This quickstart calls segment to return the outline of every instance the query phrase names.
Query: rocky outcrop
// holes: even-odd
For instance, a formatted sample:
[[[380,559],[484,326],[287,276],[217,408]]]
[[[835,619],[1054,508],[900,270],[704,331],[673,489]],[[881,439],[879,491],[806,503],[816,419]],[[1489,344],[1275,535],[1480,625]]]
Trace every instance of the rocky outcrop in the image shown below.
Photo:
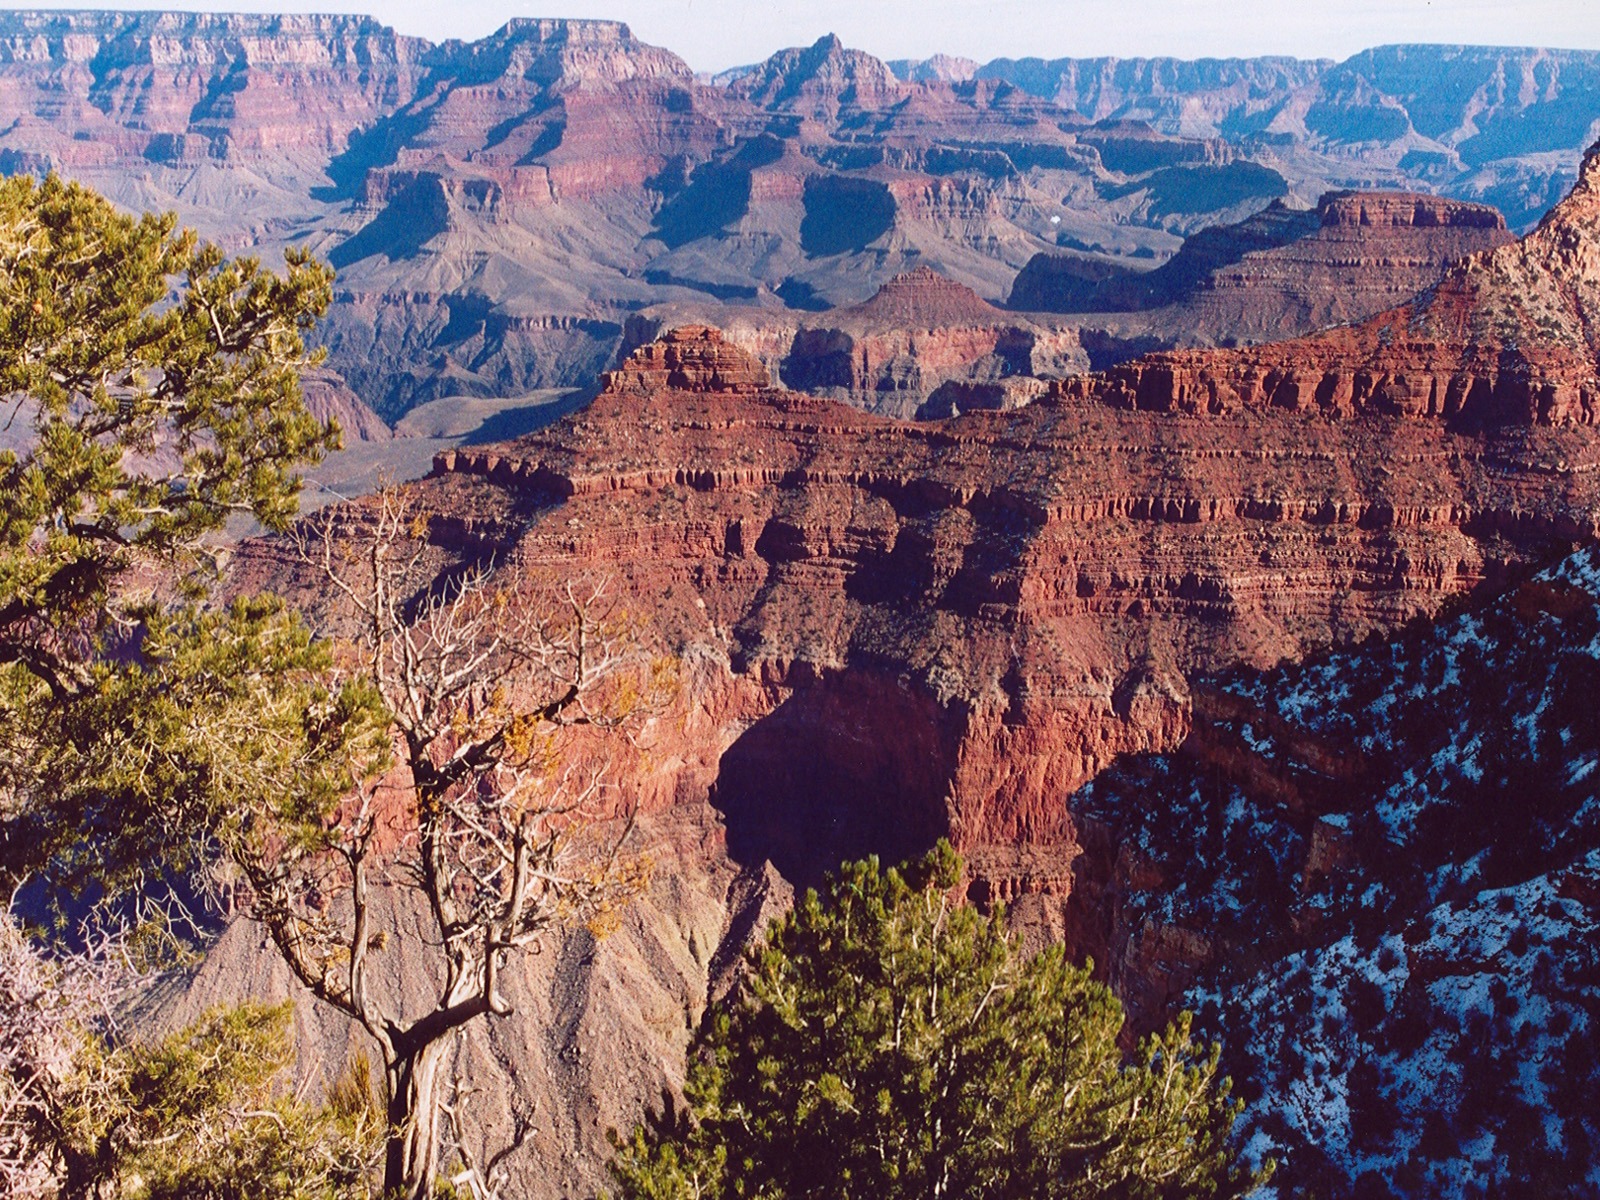
[[[777,107],[810,120],[836,120],[842,108],[865,109],[887,108],[905,95],[904,87],[885,63],[867,54],[846,48],[836,35],[828,34],[809,47],[782,50],[728,84],[729,93],[764,107]]]
[[[1045,392],[1045,380],[1083,371],[1090,362],[1072,325],[1004,312],[982,301],[976,293],[924,266],[891,279],[874,297],[860,305],[807,316],[742,309],[723,311],[721,337],[763,363],[771,378],[794,390],[845,402],[871,412],[903,418],[948,416],[974,408],[1012,408]],[[709,315],[704,307],[674,306],[630,319],[623,343],[624,354],[637,353],[652,338]]]
[[[1002,407],[998,392],[990,403],[978,403],[973,392],[960,404],[955,390],[934,401],[941,388],[1003,387],[1006,379],[1015,379],[1012,389],[1019,397],[1042,389],[1021,384],[1022,378],[1057,377],[1083,370],[1089,364],[1074,330],[1004,313],[982,301],[973,291],[924,267],[891,279],[866,303],[809,320],[798,329],[778,368],[785,384],[794,389],[849,402],[867,410],[897,417],[946,415],[972,407]]]
[[[1243,1141],[1277,1158],[1279,1187],[1357,1197],[1379,1176],[1401,1193],[1467,1197],[1490,1180],[1510,1191],[1526,1184],[1577,1195],[1589,1189],[1597,1122],[1584,1097],[1594,1088],[1600,1032],[1586,1016],[1600,949],[1600,842],[1596,774],[1600,740],[1587,716],[1600,618],[1600,576],[1593,546],[1447,620],[1263,672],[1235,671],[1195,692],[1194,729],[1178,754],[1127,759],[1068,801],[1085,849],[1076,861],[1067,937],[1102,964],[1140,1024],[1156,1024],[1175,1006],[1197,1007],[1203,1026],[1222,1035],[1234,1079],[1250,1080],[1261,1096],[1247,1107]]]
[[[850,314],[865,323],[892,328],[931,328],[990,322],[1000,319],[1001,312],[979,298],[971,288],[944,277],[929,267],[920,266],[885,283],[872,298],[850,310]]]
[[[1239,408],[1302,410],[1346,417],[1369,412],[1431,417],[1461,425],[1585,425],[1594,422],[1600,394],[1600,335],[1594,332],[1591,316],[1600,304],[1600,153],[1592,149],[1572,193],[1524,240],[1464,259],[1418,300],[1347,329],[1333,330],[1305,339],[1232,352],[1179,352],[1152,355],[1090,379],[1063,382],[1058,389],[1062,395],[1092,395],[1112,404],[1147,409],[1223,412]]]
[[[1365,910],[1365,892],[1344,887],[1386,843],[1337,820],[1349,798],[1383,778],[1413,789],[1419,757],[1387,776],[1372,754],[1395,729],[1342,754],[1341,727],[1306,717],[1312,680],[1266,707],[1260,695],[1215,678],[1394,630],[1456,598],[1518,580],[1530,565],[1600,533],[1600,444],[1589,425],[1506,409],[1454,415],[1380,404],[1130,403],[1125,375],[1096,376],[1019,408],[922,423],[894,422],[812,396],[759,387],[757,366],[707,329],[690,330],[633,356],[590,407],[545,430],[497,446],[447,452],[407,494],[428,523],[430,572],[493,556],[517,596],[604,574],[620,608],[659,637],[681,665],[682,688],[643,742],[618,757],[612,779],[638,806],[662,875],[614,951],[598,952],[577,933],[525,982],[536,1022],[485,1026],[495,1046],[474,1068],[491,1088],[560,1047],[565,1062],[599,1064],[557,1073],[558,1111],[612,1120],[595,1087],[613,1052],[646,1057],[669,1088],[681,1077],[681,1048],[718,971],[763,912],[846,856],[903,857],[947,835],[968,853],[973,898],[1004,901],[1025,933],[1091,951],[1146,1028],[1222,962],[1303,949]],[[1422,303],[1371,327],[1420,330],[1410,349],[1455,347],[1530,362],[1531,342],[1487,342],[1560,298],[1587,313],[1599,240],[1593,161],[1573,198],[1522,244],[1472,259]],[[1366,721],[1404,703],[1425,748],[1430,690],[1462,677],[1448,655],[1398,680],[1380,655],[1369,674],[1392,698],[1380,706],[1349,690],[1336,701]],[[527,1185],[595,1186],[603,1153],[600,1127],[560,1126],[561,1158],[517,1160]],[[316,620],[316,581],[269,541],[240,549],[235,578],[304,599]],[[1539,746],[1563,745],[1586,709],[1581,673],[1574,674]],[[1206,890],[1209,925],[1180,919],[1213,857],[1253,887]],[[1583,613],[1554,583],[1510,610],[1516,620]],[[1584,328],[1557,326],[1543,349],[1547,365],[1576,368]],[[1485,770],[1478,829],[1493,829],[1508,787]],[[1191,355],[1200,378],[1226,377],[1247,353]],[[1455,846],[1448,804],[1418,844],[1430,853]],[[1207,789],[1220,780],[1259,799],[1264,823]],[[1523,691],[1501,741],[1530,744],[1516,713],[1544,711]],[[1284,360],[1333,352],[1323,337],[1274,349]],[[645,1012],[609,971],[639,969]],[[1466,879],[1413,870],[1402,881],[1410,889]],[[1149,770],[1110,790],[1131,757]],[[1199,792],[1160,790],[1178,778],[1199,780]],[[1591,646],[1593,628],[1573,625],[1572,645]],[[1478,634],[1469,620],[1458,659]]]
[[[1110,323],[1126,337],[1137,334],[1163,339],[1170,345],[1197,346],[1283,340],[1332,325],[1357,321],[1400,304],[1438,282],[1452,264],[1473,253],[1502,246],[1513,240],[1499,213],[1486,206],[1409,193],[1343,192],[1326,194],[1314,209],[1298,210],[1278,202],[1236,225],[1207,229],[1189,237],[1176,255],[1156,269],[1139,274],[1100,257],[1039,255],[1017,276],[1008,301],[1011,308],[1082,313],[1136,312],[1140,315]]]
[[[602,387],[609,392],[647,395],[675,391],[703,393],[755,393],[771,387],[767,374],[759,362],[729,344],[718,331],[701,325],[675,328],[658,340],[634,351],[618,369],[601,375]]]
[[[1505,231],[1506,225],[1501,214],[1489,206],[1452,201],[1444,198],[1417,194],[1342,192],[1324,196],[1317,207],[1321,228],[1350,227],[1404,229],[1478,229]]]
[[[1191,728],[1190,671],[1296,655],[1328,637],[1354,637],[1438,606],[1561,538],[1594,534],[1600,506],[1595,446],[1551,432],[1451,433],[1422,420],[1336,420],[1315,414],[1239,409],[1224,416],[1120,409],[1070,397],[929,426],[896,425],[801,395],[675,392],[647,396],[611,391],[561,427],[494,449],[446,454],[417,499],[444,508],[457,478],[560,502],[518,541],[512,555],[536,581],[604,564],[674,637],[726,659],[734,682],[760,679],[772,709],[728,743],[713,795],[748,862],[769,857],[787,877],[805,879],[838,856],[892,842],[885,854],[945,833],[971,852],[983,886],[1023,896],[1034,884],[987,871],[985,853],[1021,843],[1077,852],[1059,798],[1121,753],[1176,746]]]
[[[321,370],[306,373],[302,378],[302,388],[307,408],[320,421],[332,420],[339,425],[346,447],[353,442],[384,442],[395,436],[394,431],[387,425],[333,372]]]

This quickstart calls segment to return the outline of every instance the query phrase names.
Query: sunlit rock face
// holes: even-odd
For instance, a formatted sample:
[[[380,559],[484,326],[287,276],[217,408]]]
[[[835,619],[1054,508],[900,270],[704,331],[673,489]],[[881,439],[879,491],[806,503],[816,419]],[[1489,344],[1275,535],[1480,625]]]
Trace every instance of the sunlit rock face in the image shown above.
[[[69,173],[131,209],[169,209],[233,251],[308,244],[341,271],[334,307],[320,334],[334,370],[365,404],[392,424],[421,403],[456,396],[494,398],[589,384],[617,360],[630,316],[663,307],[688,307],[662,323],[732,325],[735,310],[755,309],[768,328],[836,309],[823,345],[805,347],[797,362],[836,359],[862,340],[853,311],[896,277],[926,267],[994,304],[1059,307],[1060,272],[1037,287],[1041,262],[1156,286],[1148,271],[1204,230],[1270,224],[1334,191],[1433,192],[1499,206],[1516,230],[1528,227],[1570,184],[1587,131],[1586,100],[1600,84],[1600,58],[1579,52],[1443,47],[1386,47],[1337,64],[1279,59],[1184,62],[1168,59],[901,64],[899,71],[826,37],[715,83],[698,80],[679,57],[608,21],[517,20],[476,42],[430,45],[363,17],[168,13],[0,13],[0,171]],[[794,384],[894,415],[915,415],[943,383],[957,383],[924,416],[1017,403],[1000,378],[1069,374],[1160,346],[1258,340],[1367,315],[1432,282],[1444,260],[1497,235],[1450,220],[1440,225],[1335,225],[1221,273],[1179,320],[1010,321],[1017,333],[984,350],[979,332],[864,345],[868,366],[844,381]]]

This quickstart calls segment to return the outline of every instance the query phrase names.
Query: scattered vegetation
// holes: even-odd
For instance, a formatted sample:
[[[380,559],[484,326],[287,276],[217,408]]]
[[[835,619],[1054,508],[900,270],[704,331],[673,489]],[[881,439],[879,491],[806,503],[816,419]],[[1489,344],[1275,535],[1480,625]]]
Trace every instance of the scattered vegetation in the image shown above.
[[[326,1106],[312,1106],[284,1091],[282,1077],[290,1061],[289,1007],[251,1004],[209,1012],[192,1025],[156,1043],[114,1042],[112,1013],[119,993],[137,981],[113,958],[89,954],[48,961],[7,916],[0,919],[0,1196],[112,1200],[354,1200],[368,1195],[367,1181],[382,1140],[383,1120],[361,1067],[339,1082]]]
[[[193,900],[220,897],[262,921],[279,953],[307,988],[370,1033],[384,1074],[384,1191],[423,1198],[435,1187],[446,1036],[481,1015],[511,1011],[498,983],[504,962],[555,921],[597,919],[639,884],[638,868],[614,853],[628,822],[607,794],[603,770],[566,758],[557,729],[612,729],[671,686],[671,666],[637,654],[600,588],[569,588],[550,607],[510,600],[488,564],[441,581],[423,567],[427,527],[385,494],[374,522],[328,515],[300,544],[304,563],[348,608],[357,633],[336,644],[270,596],[209,604],[217,535],[234,515],[283,532],[297,512],[298,466],[337,444],[338,431],[311,418],[302,401],[303,336],[330,302],[332,271],[294,251],[281,273],[224,257],[164,217],[126,218],[89,190],[51,178],[0,183],[0,401],[29,429],[18,450],[0,451],[0,884],[29,886],[64,914],[90,903],[145,930],[167,931],[175,911],[196,931]],[[90,1024],[62,1062],[134,1063],[84,1101],[105,1131],[54,1135],[47,1153],[66,1164],[62,1194],[82,1194],[74,1155],[106,1156],[121,1132],[167,1122],[162,1163],[113,1154],[145,1194],[228,1195],[230,1184],[203,1171],[257,1171],[256,1195],[276,1186],[321,1187],[302,1159],[323,1139],[321,1119],[265,1103],[280,1054],[263,1013],[243,1007],[152,1051],[103,1039]],[[174,1081],[182,1055],[215,1055],[229,1038],[234,1086],[279,1134],[263,1139],[259,1120],[189,1131],[173,1097],[131,1081],[148,1065]],[[415,1012],[368,983],[371,963],[388,945],[382,923],[408,907],[432,918],[441,989]],[[121,952],[143,953],[138,935]]]
[[[280,274],[251,259],[230,261],[164,216],[127,217],[77,184],[15,177],[0,185],[0,424],[25,431],[22,450],[0,450],[0,884],[84,861],[91,847],[100,883],[139,883],[169,826],[170,792],[147,788],[137,809],[126,787],[102,787],[90,764],[112,724],[157,751],[168,744],[164,710],[151,711],[119,691],[141,685],[139,638],[201,595],[215,564],[207,539],[236,514],[282,530],[297,511],[298,468],[338,443],[338,429],[311,418],[302,401],[297,371],[310,363],[302,337],[330,303],[332,272],[303,253],[290,253]]]

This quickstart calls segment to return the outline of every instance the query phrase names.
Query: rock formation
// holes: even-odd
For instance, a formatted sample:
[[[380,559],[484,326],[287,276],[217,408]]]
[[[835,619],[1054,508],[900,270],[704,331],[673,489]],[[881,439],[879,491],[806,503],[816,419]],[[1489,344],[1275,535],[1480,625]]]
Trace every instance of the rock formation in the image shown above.
[[[1303,203],[1336,188],[1426,189],[1499,204],[1519,229],[1536,219],[1570,180],[1584,131],[1575,119],[1600,76],[1592,53],[1392,47],[1337,64],[1289,61],[1064,60],[890,67],[828,36],[710,86],[670,52],[641,42],[617,22],[517,20],[475,43],[426,44],[365,18],[134,13],[0,13],[0,95],[11,118],[0,132],[0,170],[71,173],[133,209],[170,209],[231,249],[272,254],[306,241],[341,270],[336,300],[323,335],[335,369],[367,405],[392,423],[417,404],[448,396],[505,397],[549,387],[586,385],[615,358],[628,316],[655,305],[696,305],[701,321],[731,325],[717,306],[755,307],[777,321],[858,305],[895,276],[924,265],[994,301],[1035,255],[1083,249],[1119,266],[1157,264],[1199,229],[1245,218],[1279,195]],[[1266,330],[1259,305],[1226,300],[1207,317],[1208,337],[1250,339]],[[1104,366],[1138,331],[1105,325],[1089,362]],[[1284,266],[1283,297],[1297,296],[1296,263]],[[1271,273],[1240,295],[1281,290]]]
[[[1152,1023],[1177,1004],[1197,1008],[1203,1026],[1223,1037],[1234,1079],[1246,1081],[1243,1141],[1279,1160],[1278,1187],[1291,1194],[1362,1195],[1379,1179],[1396,1194],[1465,1197],[1484,1187],[1580,1195],[1590,1190],[1600,1126],[1586,1097],[1600,1080],[1600,1033],[1588,1013],[1600,960],[1600,738],[1590,714],[1600,612],[1600,567],[1592,544],[1550,570],[1448,620],[1264,672],[1234,671],[1195,689],[1194,728],[1178,754],[1126,759],[1067,802],[1086,848],[1076,864],[1070,940],[1097,958],[1141,1024]]]
[[[302,387],[307,407],[319,420],[334,420],[339,424],[346,446],[354,442],[382,442],[393,438],[394,432],[353,393],[335,373],[320,370],[306,373],[302,378]]]
[[[758,361],[728,345],[719,331],[699,325],[674,328],[658,340],[634,351],[618,369],[602,375],[602,387],[606,392],[651,395],[672,391],[703,393],[756,393],[771,387],[767,373]]]
[[[516,983],[533,1020],[486,1025],[469,1043],[471,1079],[510,1104],[538,1099],[560,1113],[543,1144],[562,1156],[518,1158],[522,1187],[595,1186],[605,1123],[625,1123],[661,1084],[680,1079],[682,1047],[719,971],[782,892],[852,855],[904,856],[947,834],[968,853],[974,898],[1005,901],[1030,936],[1066,938],[1075,953],[1093,949],[1145,1025],[1196,982],[1227,934],[1178,921],[1131,923],[1125,900],[1161,890],[1168,868],[1140,857],[1122,832],[1130,819],[1167,821],[1159,794],[1136,790],[1137,811],[1109,814],[1072,794],[1130,756],[1189,752],[1286,814],[1302,840],[1280,857],[1305,897],[1345,878],[1366,845],[1324,818],[1375,776],[1326,729],[1249,710],[1253,697],[1197,680],[1394,630],[1455,598],[1516,583],[1532,565],[1600,532],[1600,446],[1588,421],[1599,349],[1588,339],[1600,245],[1600,156],[1590,156],[1575,192],[1525,241],[1469,259],[1423,300],[1352,329],[1260,350],[1167,355],[1064,385],[1024,408],[912,425],[790,391],[760,390],[761,366],[708,328],[686,330],[632,356],[590,407],[550,428],[498,446],[448,452],[408,494],[429,520],[430,570],[492,555],[523,593],[604,573],[624,606],[678,655],[684,687],[616,780],[639,802],[660,870],[651,893],[607,947],[573,933]],[[243,546],[234,578],[316,600],[279,543]],[[654,1062],[659,1073],[628,1096],[607,1090],[621,1060]],[[1321,907],[1292,905],[1282,946],[1313,944]],[[1528,596],[1535,609],[1576,610],[1555,587]],[[247,928],[221,953],[249,960]]]
[[[1324,195],[1314,210],[1296,210],[1278,202],[1236,225],[1204,230],[1188,238],[1179,252],[1158,268],[1138,274],[1097,257],[1042,254],[1029,262],[1013,285],[1008,305],[1015,309],[1079,313],[1138,312],[1138,316],[1107,324],[1128,338],[1136,333],[1190,346],[1282,340],[1332,325],[1357,321],[1400,304],[1436,283],[1459,258],[1513,241],[1499,213],[1486,206],[1409,193],[1345,192]]]
[[[1574,190],[1524,240],[1466,258],[1418,300],[1347,329],[1331,330],[1305,339],[1230,352],[1177,352],[1153,355],[1107,372],[1103,378],[1060,384],[1062,394],[1091,394],[1109,403],[1145,409],[1223,412],[1237,408],[1303,410],[1339,417],[1370,412],[1441,418],[1458,426],[1509,423],[1556,426],[1593,423],[1600,394],[1600,339],[1590,318],[1600,307],[1600,157],[1592,148]]]
[[[1015,407],[1045,393],[1046,380],[1084,371],[1090,361],[1071,322],[1004,312],[981,300],[976,293],[924,266],[894,277],[864,304],[813,314],[782,313],[750,308],[711,309],[693,305],[663,305],[629,319],[623,338],[624,357],[681,325],[717,317],[723,338],[763,363],[770,377],[793,390],[848,403],[867,411],[902,418],[946,417],[965,411]]]

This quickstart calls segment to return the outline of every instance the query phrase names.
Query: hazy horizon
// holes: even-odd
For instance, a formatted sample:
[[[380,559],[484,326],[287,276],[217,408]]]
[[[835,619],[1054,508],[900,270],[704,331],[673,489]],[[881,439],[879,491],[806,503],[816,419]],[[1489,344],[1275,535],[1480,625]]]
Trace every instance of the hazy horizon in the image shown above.
[[[47,0],[41,4],[4,4],[5,10],[76,9],[365,13],[400,31],[434,40],[481,38],[514,17],[576,17],[624,20],[642,40],[671,49],[697,70],[714,71],[760,61],[781,48],[810,44],[831,31],[847,44],[885,59],[923,59],[938,53],[975,59],[1117,56],[1244,57],[1273,54],[1337,60],[1378,45],[1400,43],[1469,44],[1600,50],[1600,6],[1568,0],[1535,0],[1509,5],[1487,0],[1349,0],[1334,12],[1283,3],[1279,0],[1238,0],[1224,18],[1211,0],[1077,0],[1069,4],[1033,0],[773,0],[561,0],[548,4],[522,0],[461,0],[446,7],[420,0],[301,2],[222,0],[215,4],[139,2],[99,5]]]

